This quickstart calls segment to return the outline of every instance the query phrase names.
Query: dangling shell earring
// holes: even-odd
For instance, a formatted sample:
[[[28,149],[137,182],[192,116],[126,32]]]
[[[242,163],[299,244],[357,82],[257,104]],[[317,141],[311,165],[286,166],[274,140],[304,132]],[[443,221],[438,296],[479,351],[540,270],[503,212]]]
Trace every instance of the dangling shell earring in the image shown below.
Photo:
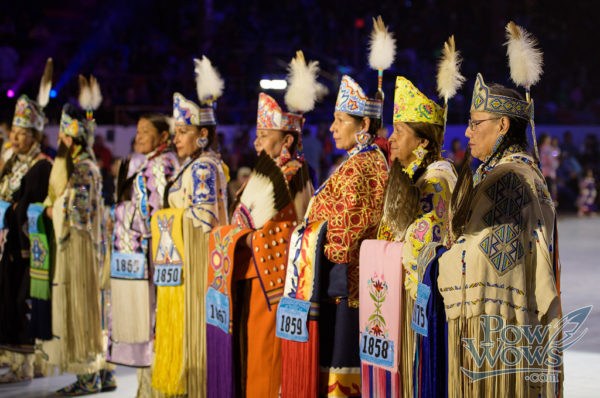
[[[196,141],[197,144],[200,149],[205,149],[208,144],[208,138],[204,137],[198,137]]]
[[[363,130],[361,130],[355,134],[355,138],[356,142],[360,145],[364,145],[368,143],[370,136],[368,133]]]

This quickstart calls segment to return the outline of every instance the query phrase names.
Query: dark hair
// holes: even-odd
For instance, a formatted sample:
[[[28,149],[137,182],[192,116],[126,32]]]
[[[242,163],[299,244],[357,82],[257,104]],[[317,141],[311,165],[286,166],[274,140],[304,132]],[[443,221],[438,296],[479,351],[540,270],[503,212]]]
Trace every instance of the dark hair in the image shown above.
[[[435,124],[420,122],[409,122],[405,124],[410,127],[418,138],[427,139],[429,142],[426,148],[428,152],[422,162],[420,168],[425,169],[431,164],[441,158],[441,151],[443,131],[443,127]]]
[[[145,114],[140,117],[140,119],[145,119],[149,121],[158,132],[159,136],[165,130],[170,136],[170,125],[167,116],[160,114],[152,113],[148,113],[150,114]]]
[[[218,151],[218,139],[216,131],[216,125],[208,125],[204,126],[200,126],[197,128],[199,132],[202,128],[206,128],[208,132],[208,137],[207,135],[208,140],[207,149],[211,149],[215,151]]]
[[[370,123],[369,128],[367,132],[373,138],[377,137],[377,133],[381,127],[382,121],[380,118],[358,116],[348,114],[358,123],[360,123],[364,118],[368,118],[370,119]]]
[[[467,223],[471,208],[471,202],[475,195],[477,188],[473,186],[473,173],[471,169],[471,154],[469,149],[466,153],[464,162],[459,173],[458,179],[451,200],[451,232],[454,240],[462,233]],[[514,145],[519,146],[523,151],[527,151],[528,146],[527,139],[527,126],[529,121],[525,119],[507,115],[500,115],[508,117],[510,123],[509,127],[500,144],[481,167],[484,168],[495,158],[502,155],[506,149]],[[490,93],[523,100],[523,96],[517,91],[496,83],[488,84]]]
[[[297,152],[298,148],[299,135],[297,132],[289,131],[281,131],[282,135],[282,139],[283,138],[287,135],[291,135],[293,139],[293,141],[289,149],[290,153],[293,154]]]

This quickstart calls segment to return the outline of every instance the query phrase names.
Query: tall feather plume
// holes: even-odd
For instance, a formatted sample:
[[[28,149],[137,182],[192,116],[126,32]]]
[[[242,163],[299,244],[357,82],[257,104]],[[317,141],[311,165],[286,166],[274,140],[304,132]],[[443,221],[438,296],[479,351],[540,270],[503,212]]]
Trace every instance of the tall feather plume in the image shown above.
[[[289,85],[285,95],[284,99],[289,111],[304,113],[313,110],[315,103],[319,97],[319,84],[317,80],[319,69],[318,61],[306,62],[304,55],[302,51],[297,51],[295,56],[291,61],[288,68],[288,74],[287,78]]]
[[[537,39],[523,28],[511,21],[506,25],[507,41],[507,52],[512,81],[518,86],[524,87],[526,92],[526,101],[533,107],[533,101],[530,94],[530,88],[538,82],[542,73],[543,59],[543,53],[537,46],[538,44]],[[539,154],[535,129],[535,123],[533,117],[530,120],[532,138],[536,159],[539,159]]]
[[[80,74],[78,77],[79,83],[79,95],[78,99],[81,109],[87,109],[91,103],[91,99],[92,95],[90,86],[86,77]]]
[[[437,83],[437,89],[440,97],[444,99],[445,104],[447,104],[449,99],[454,96],[465,81],[465,77],[460,74],[460,65],[462,61],[459,51],[456,51],[454,37],[453,35],[444,43],[444,47],[442,50],[442,56],[438,64]]]
[[[523,28],[510,21],[506,27],[506,32],[507,42],[506,42],[511,78],[516,85],[528,89],[538,82],[542,73],[543,59],[543,54],[541,50],[537,48],[538,42],[532,35]]]
[[[92,75],[91,74],[89,81],[90,88],[91,92],[91,99],[90,108],[85,108],[88,109],[94,110],[98,109],[101,103],[103,98],[101,92],[99,84],[96,78]]]
[[[100,88],[98,82],[94,76],[90,76],[89,81],[82,75],[79,75],[79,96],[78,98],[81,108],[87,111],[92,111],[98,109],[102,101],[102,96]]]
[[[376,18],[373,18],[373,29],[371,33],[369,46],[370,50],[368,61],[371,68],[377,70],[385,70],[389,68],[394,61],[396,50],[396,41],[392,33],[389,32],[383,21],[381,15]]]
[[[41,80],[38,94],[37,98],[37,102],[43,109],[47,105],[49,101],[49,97],[52,85],[53,67],[53,62],[52,58],[48,58],[45,67],[43,75]]]
[[[224,87],[224,82],[219,73],[212,65],[210,60],[204,55],[201,60],[195,58],[194,60],[196,79],[197,94],[201,104],[211,104],[222,95]]]

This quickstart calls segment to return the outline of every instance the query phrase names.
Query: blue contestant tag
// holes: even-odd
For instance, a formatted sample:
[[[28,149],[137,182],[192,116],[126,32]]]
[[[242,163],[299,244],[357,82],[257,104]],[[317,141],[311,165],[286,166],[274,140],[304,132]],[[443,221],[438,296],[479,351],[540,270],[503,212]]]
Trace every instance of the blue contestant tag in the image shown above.
[[[287,297],[282,297],[277,310],[276,332],[276,336],[283,339],[300,342],[307,342],[309,338],[308,333],[308,327],[307,320],[311,302]]]
[[[113,251],[111,255],[111,277],[131,279],[143,279],[145,274],[145,255],[141,253],[126,253]]]
[[[390,368],[394,366],[394,344],[392,340],[385,339],[381,337],[365,333],[361,333],[360,346],[360,356],[361,360],[377,365]]]
[[[177,286],[182,284],[182,275],[183,271],[181,265],[160,265],[155,267],[154,272],[154,276],[153,281],[156,286]]]
[[[4,229],[5,227],[4,218],[5,220],[5,214],[7,210],[11,205],[9,202],[4,201],[0,201],[0,229]]]
[[[431,288],[423,283],[418,284],[417,296],[416,300],[414,304],[411,322],[411,326],[414,331],[418,334],[422,335],[426,337],[428,336],[427,327],[428,329],[427,310],[427,305],[429,297],[431,292]]]
[[[229,332],[229,298],[224,294],[209,286],[205,299],[206,305],[206,323],[210,324],[219,328],[228,334]]]
[[[28,232],[31,234],[39,233],[38,229],[37,224],[38,219],[42,213],[43,213],[44,209],[41,205],[37,204],[30,204],[27,211],[28,223]]]

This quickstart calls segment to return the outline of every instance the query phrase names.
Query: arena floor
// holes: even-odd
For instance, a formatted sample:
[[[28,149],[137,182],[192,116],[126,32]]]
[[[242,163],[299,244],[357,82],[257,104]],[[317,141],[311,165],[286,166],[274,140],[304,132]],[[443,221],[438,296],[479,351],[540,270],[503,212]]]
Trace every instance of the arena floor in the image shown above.
[[[562,265],[562,283],[563,313],[592,304],[594,307],[584,326],[588,330],[583,339],[565,353],[565,397],[585,398],[600,397],[600,217],[582,219],[574,217],[564,217],[559,222],[559,247]],[[54,391],[74,381],[74,375],[61,375],[63,376],[36,379],[31,382],[8,385],[0,385],[0,397],[13,398],[34,398],[54,396]],[[135,369],[124,367],[117,367],[118,389],[114,392],[101,394],[101,398],[122,397],[120,398],[135,397],[137,386]]]

